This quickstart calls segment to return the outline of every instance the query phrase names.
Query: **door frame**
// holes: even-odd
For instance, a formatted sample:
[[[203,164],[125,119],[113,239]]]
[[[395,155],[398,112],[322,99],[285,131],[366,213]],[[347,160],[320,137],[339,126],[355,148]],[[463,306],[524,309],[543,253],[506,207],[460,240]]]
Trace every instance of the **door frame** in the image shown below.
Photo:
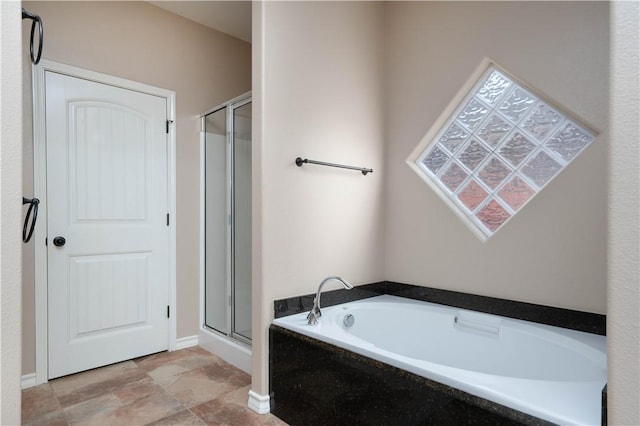
[[[33,196],[40,199],[39,210],[40,219],[36,224],[34,232],[35,270],[35,322],[36,364],[35,379],[36,385],[48,382],[48,309],[47,248],[45,244],[47,233],[47,180],[45,98],[46,91],[44,74],[48,71],[164,98],[167,106],[167,117],[170,122],[168,138],[169,143],[167,160],[168,170],[168,207],[171,220],[169,224],[169,303],[171,315],[168,328],[168,351],[176,350],[176,329],[177,325],[176,304],[176,127],[175,92],[133,81],[48,60],[42,59],[39,64],[32,67],[33,107],[33,175],[34,181]]]

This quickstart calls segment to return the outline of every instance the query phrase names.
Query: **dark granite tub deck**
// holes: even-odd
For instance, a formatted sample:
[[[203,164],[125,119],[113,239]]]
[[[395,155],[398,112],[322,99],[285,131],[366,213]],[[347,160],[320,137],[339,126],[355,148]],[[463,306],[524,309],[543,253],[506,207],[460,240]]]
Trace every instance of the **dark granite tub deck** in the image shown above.
[[[270,345],[270,378],[271,412],[291,425],[465,425],[548,425],[552,423],[436,382],[272,324],[269,331]],[[351,290],[339,290],[323,292],[321,306],[326,307],[385,294],[403,297],[603,335],[606,329],[606,317],[602,315],[456,292],[390,282],[381,282],[355,287]],[[275,318],[311,310],[314,294],[274,301]],[[606,398],[603,396],[603,424],[606,423]]]

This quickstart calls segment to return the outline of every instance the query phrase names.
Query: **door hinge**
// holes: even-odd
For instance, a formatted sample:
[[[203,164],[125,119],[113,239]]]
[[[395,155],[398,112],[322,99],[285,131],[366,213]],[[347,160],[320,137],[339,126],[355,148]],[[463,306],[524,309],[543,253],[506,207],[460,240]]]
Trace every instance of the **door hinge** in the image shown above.
[[[168,212],[166,215],[166,225],[169,226],[170,224],[170,215]]]
[[[168,304],[167,309],[167,318],[170,318],[170,307]]]
[[[173,123],[173,120],[166,120],[166,133],[169,134],[170,128],[170,124]]]
[[[48,246],[48,239],[49,238],[45,237],[45,246]]]

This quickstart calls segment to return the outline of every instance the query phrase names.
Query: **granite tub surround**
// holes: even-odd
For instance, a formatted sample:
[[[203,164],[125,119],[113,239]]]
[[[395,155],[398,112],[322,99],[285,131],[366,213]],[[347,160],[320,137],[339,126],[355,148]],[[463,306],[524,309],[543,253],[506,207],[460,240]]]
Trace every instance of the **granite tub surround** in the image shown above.
[[[314,294],[274,301],[276,321],[270,326],[270,385],[272,412],[290,424],[309,424],[318,419],[324,424],[549,424],[553,422],[582,424],[587,419],[598,418],[592,423],[599,424],[601,414],[606,417],[606,405],[600,413],[594,411],[600,404],[600,393],[606,378],[605,350],[603,344],[606,326],[605,316],[589,313],[391,282],[380,282],[322,294],[322,308],[343,304],[325,313],[328,328],[324,326],[321,337],[295,327],[307,324],[303,317],[312,306]],[[460,378],[450,377],[445,370],[458,364],[442,363],[444,370],[436,364],[434,376],[420,372],[406,360],[395,361],[382,357],[337,331],[330,324],[341,323],[340,316],[353,312],[356,323],[361,315],[373,315],[354,306],[369,303],[363,299],[373,298],[372,303],[394,299],[403,304],[415,304],[410,299],[439,304],[434,309],[447,310],[442,305],[532,322],[545,325],[515,325],[516,329],[534,327],[544,330],[547,325],[564,328],[556,332],[568,338],[576,337],[577,344],[559,341],[552,353],[563,356],[564,349],[574,351],[604,369],[602,374],[595,370],[579,370],[585,360],[576,358],[576,369],[567,357],[563,365],[550,361],[555,368],[570,375],[550,376],[517,376],[506,374],[506,381],[495,382],[487,377],[477,376],[475,385],[470,380],[474,372],[463,373]],[[479,313],[463,314],[462,328],[469,322],[486,336],[495,330],[493,320]],[[365,344],[386,348],[390,341],[379,343],[365,338]],[[419,345],[412,345],[401,354],[410,358]],[[367,335],[386,326],[378,323],[374,331],[358,331]],[[578,371],[587,371],[586,375],[570,376]],[[527,360],[531,351],[517,356]],[[414,321],[423,321],[403,310]],[[512,337],[515,330],[505,323]],[[484,362],[475,365],[483,371]],[[437,334],[435,341],[445,338]],[[445,354],[436,350],[436,357]]]
[[[502,316],[602,335],[606,335],[606,316],[604,315],[509,300],[433,288],[385,281],[358,286],[349,291],[343,289],[323,292],[321,298],[321,306],[326,307],[385,294],[387,294]],[[278,318],[311,310],[315,294],[311,294],[274,301],[274,317]]]
[[[351,290],[341,289],[337,290],[323,291],[321,295],[321,308],[354,301],[376,296],[382,294],[390,294],[397,286],[386,282],[378,282],[376,283],[358,286],[354,286]],[[316,293],[307,295],[277,300],[274,303],[274,317],[278,318],[311,310]]]
[[[310,338],[272,324],[270,330],[270,378],[271,412],[291,425],[317,424],[330,425],[417,425],[421,424],[442,425],[547,425],[551,423],[416,375],[329,344]]]

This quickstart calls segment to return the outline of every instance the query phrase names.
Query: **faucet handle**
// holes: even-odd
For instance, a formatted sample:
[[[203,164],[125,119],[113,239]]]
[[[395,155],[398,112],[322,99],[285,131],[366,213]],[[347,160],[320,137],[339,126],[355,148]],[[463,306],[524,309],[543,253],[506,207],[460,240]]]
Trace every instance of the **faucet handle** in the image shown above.
[[[316,325],[317,323],[317,319],[321,317],[321,313],[320,309],[316,306],[314,304],[314,306],[310,311],[307,316],[308,324],[311,325]]]

